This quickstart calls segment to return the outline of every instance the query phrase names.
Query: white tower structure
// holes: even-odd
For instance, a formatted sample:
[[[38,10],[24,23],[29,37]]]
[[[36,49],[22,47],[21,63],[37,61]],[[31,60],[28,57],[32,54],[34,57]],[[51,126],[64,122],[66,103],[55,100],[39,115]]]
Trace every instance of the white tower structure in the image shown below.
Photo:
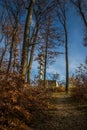
[[[44,54],[40,54],[39,56],[40,62],[39,60],[40,65],[39,78],[41,80],[43,80],[44,72]]]

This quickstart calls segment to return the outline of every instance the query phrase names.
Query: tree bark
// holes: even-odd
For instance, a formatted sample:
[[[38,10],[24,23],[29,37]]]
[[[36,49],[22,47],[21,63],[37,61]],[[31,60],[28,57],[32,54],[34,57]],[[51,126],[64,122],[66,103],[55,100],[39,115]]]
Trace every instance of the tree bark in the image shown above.
[[[22,54],[21,65],[21,73],[24,77],[26,79],[27,70],[28,64],[28,54],[29,42],[30,28],[32,20],[33,11],[35,0],[31,0],[30,7],[29,5],[28,12],[26,20],[24,34],[24,38],[22,50]]]
[[[10,48],[10,54],[9,61],[7,69],[7,73],[9,73],[11,65],[13,52],[14,41],[17,29],[18,28],[14,28],[12,39],[11,45]]]
[[[17,47],[16,44],[13,46],[14,50],[14,55],[13,68],[14,73],[16,70],[17,60],[16,56],[17,58],[16,51]]]
[[[59,6],[57,7],[60,7],[61,13],[58,15],[59,19],[60,22],[64,29],[65,41],[65,61],[66,67],[65,65],[66,73],[66,87],[65,85],[66,89],[66,94],[68,92],[69,84],[69,67],[68,54],[68,34],[67,29],[67,25],[66,21],[67,23],[66,14],[66,9],[65,4],[67,3],[64,3],[63,7],[59,1]]]
[[[65,54],[66,68],[66,94],[68,92],[69,84],[69,70],[68,63],[69,65],[68,58],[68,36],[66,24],[66,21],[64,21],[64,25],[65,37]]]
[[[2,53],[0,61],[0,69],[2,67],[2,63],[7,49],[8,43],[6,43],[5,48]],[[7,41],[6,40],[6,42],[7,42]]]
[[[32,46],[32,49],[31,50],[29,62],[28,67],[27,76],[27,80],[30,84],[31,72],[33,60],[34,54],[35,45],[37,44],[35,44],[38,33],[38,28],[39,30],[38,25],[38,21],[37,21],[35,30],[35,34],[33,34],[33,39],[32,37],[33,41],[34,46],[33,44]]]
[[[29,63],[28,65],[27,76],[27,81],[30,85],[31,72],[33,60],[33,57],[35,45],[33,45],[31,50]]]
[[[46,88],[46,76],[47,64],[47,59],[48,47],[48,38],[49,28],[48,30],[46,39],[46,43],[45,56],[45,60],[44,73],[44,88]]]

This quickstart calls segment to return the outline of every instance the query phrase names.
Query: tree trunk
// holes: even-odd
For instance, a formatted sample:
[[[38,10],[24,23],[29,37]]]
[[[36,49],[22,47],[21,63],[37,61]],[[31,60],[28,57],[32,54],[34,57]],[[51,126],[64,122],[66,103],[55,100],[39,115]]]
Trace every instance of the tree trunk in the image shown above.
[[[7,49],[8,43],[6,43],[5,48],[2,53],[2,55],[0,61],[0,68],[1,68],[4,57]],[[6,40],[6,42],[7,42],[7,41]]]
[[[35,45],[33,45],[31,50],[29,62],[28,66],[27,75],[27,80],[30,84],[31,72],[33,60],[33,57]]]
[[[11,45],[10,48],[10,54],[8,66],[7,71],[8,74],[11,66],[13,51],[14,41],[17,29],[18,28],[14,28],[12,39]]]
[[[38,24],[37,22],[36,27],[35,31],[36,31],[33,37],[33,43],[34,45],[32,45],[31,53],[30,54],[30,58],[28,66],[27,76],[27,80],[30,84],[30,79],[31,75],[30,77],[31,73],[31,72],[33,60],[34,55],[35,44],[38,32]]]
[[[45,56],[45,60],[44,73],[44,88],[46,88],[46,75],[47,63],[47,59],[48,47],[48,35],[47,33],[46,43]]]
[[[17,58],[16,50],[17,48],[16,43],[13,48],[14,48],[14,55],[13,68],[14,73],[16,70],[17,60],[16,56]]]
[[[24,77],[25,79],[26,77],[27,70],[28,64],[28,54],[29,42],[30,28],[32,20],[33,11],[35,0],[31,0],[30,7],[29,5],[28,12],[25,25],[24,38],[23,46],[22,49],[22,53],[21,66],[21,73]]]
[[[68,35],[66,25],[66,21],[64,24],[65,37],[65,55],[66,67],[66,94],[68,92],[69,84],[69,70],[68,63],[69,65],[68,60]]]

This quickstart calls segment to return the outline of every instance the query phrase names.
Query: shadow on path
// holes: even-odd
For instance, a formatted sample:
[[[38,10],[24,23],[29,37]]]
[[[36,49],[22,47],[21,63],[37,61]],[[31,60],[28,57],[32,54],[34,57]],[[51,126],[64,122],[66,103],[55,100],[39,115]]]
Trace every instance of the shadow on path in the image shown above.
[[[73,101],[74,102],[68,93],[68,95],[67,95],[64,93],[60,93],[58,94],[54,94],[51,99],[50,101],[51,105],[51,106],[48,111],[48,115],[50,116],[50,119],[46,121],[46,123],[42,125],[40,125],[40,127],[36,130],[87,130],[87,105],[80,105],[76,106],[78,105],[74,103],[73,105]]]

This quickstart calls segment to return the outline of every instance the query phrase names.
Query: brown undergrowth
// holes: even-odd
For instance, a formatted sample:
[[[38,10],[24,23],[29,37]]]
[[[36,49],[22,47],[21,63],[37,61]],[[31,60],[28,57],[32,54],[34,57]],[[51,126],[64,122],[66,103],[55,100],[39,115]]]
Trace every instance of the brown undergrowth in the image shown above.
[[[73,130],[79,130],[79,129],[83,130],[83,128],[86,129],[86,119],[87,119],[85,115],[87,115],[87,106],[80,102],[80,104],[79,106],[77,102],[82,100],[83,99],[87,99],[87,89],[85,88],[73,88],[71,91],[71,96],[69,92],[68,96],[64,91],[64,88],[60,88],[54,89],[53,88],[49,89],[45,89],[42,87],[32,87],[27,83],[24,82],[23,78],[19,75],[15,73],[11,73],[7,76],[5,72],[1,72],[3,73],[0,73],[0,130],[55,130],[68,130],[66,129]]]
[[[87,87],[82,87],[84,86],[80,87],[75,87],[71,89],[71,97],[74,99],[79,101],[84,100],[84,101],[87,100]]]
[[[35,124],[36,125],[42,121],[45,121],[45,118],[47,118],[47,114],[45,110],[47,110],[49,105],[48,102],[49,94],[48,94],[41,88],[40,87],[36,88],[31,88],[27,83],[27,87],[25,89],[24,86],[25,85],[24,81],[21,76],[20,76],[16,74],[12,73],[7,77],[6,78],[5,72],[3,75],[3,72],[0,76],[0,130],[33,130],[35,128]]]

